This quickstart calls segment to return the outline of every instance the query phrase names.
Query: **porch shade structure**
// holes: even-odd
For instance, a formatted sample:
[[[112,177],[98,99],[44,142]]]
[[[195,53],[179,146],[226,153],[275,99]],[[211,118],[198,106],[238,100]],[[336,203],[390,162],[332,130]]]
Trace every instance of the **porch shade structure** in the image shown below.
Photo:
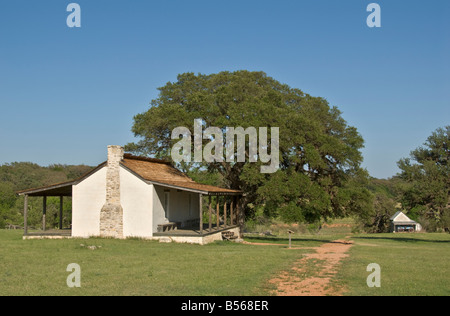
[[[222,194],[220,195],[212,193],[208,194],[204,194],[200,193],[199,202],[200,221],[199,228],[199,233],[202,234],[206,231],[208,233],[237,226],[242,226],[244,214],[239,206],[240,198],[243,194]],[[208,223],[206,229],[203,225],[203,197],[208,196],[207,203],[208,201],[207,208]],[[213,220],[213,214],[215,217],[215,223]],[[212,196],[216,198],[214,202]]]
[[[120,165],[145,182],[170,189],[174,189],[199,194],[199,233],[203,234],[205,229],[203,225],[203,197],[208,197],[208,232],[211,232],[213,223],[212,216],[214,212],[216,219],[216,228],[218,231],[220,224],[219,219],[222,208],[223,227],[226,227],[228,222],[233,226],[242,225],[244,220],[244,216],[241,210],[240,203],[240,199],[243,195],[242,191],[198,183],[191,179],[185,174],[172,166],[169,162],[152,158],[137,157],[126,153]],[[213,208],[211,197],[216,197],[216,203]]]
[[[59,210],[59,222],[58,227],[61,231],[63,228],[63,207],[64,197],[72,197],[72,186],[76,181],[71,181],[43,187],[20,191],[17,192],[18,195],[24,195],[24,235],[28,235],[28,201],[29,197],[42,197],[42,230],[45,231],[46,229],[46,221],[47,201],[47,197],[60,197]]]

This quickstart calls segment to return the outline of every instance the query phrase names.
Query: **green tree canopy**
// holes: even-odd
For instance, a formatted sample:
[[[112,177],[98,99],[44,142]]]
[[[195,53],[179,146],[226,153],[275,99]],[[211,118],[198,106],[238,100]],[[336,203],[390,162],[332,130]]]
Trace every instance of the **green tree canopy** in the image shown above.
[[[412,151],[409,158],[404,158],[399,161],[398,165],[401,170],[400,177],[406,182],[402,188],[402,202],[405,208],[415,217],[421,217],[425,220],[431,220],[437,228],[438,226],[446,227],[450,226],[450,131],[450,125],[443,128],[439,128],[435,131],[428,138],[424,145]]]
[[[188,73],[178,75],[177,82],[170,82],[160,88],[158,99],[152,100],[149,110],[135,116],[132,130],[139,141],[127,145],[125,150],[140,154],[161,157],[170,159],[170,149],[176,141],[171,139],[171,133],[174,128],[182,126],[189,128],[193,136],[194,119],[202,119],[205,127],[219,127],[225,132],[227,127],[279,127],[279,151],[280,161],[279,170],[272,174],[264,174],[260,172],[260,163],[238,162],[190,163],[180,166],[186,170],[201,168],[220,175],[224,185],[230,188],[243,190],[246,194],[244,204],[256,202],[265,207],[266,214],[273,216],[280,216],[290,221],[316,222],[321,219],[348,215],[371,205],[371,195],[363,186],[368,177],[367,172],[361,169],[362,156],[360,150],[363,146],[363,139],[354,127],[347,125],[337,107],[330,107],[326,99],[311,96],[277,81],[262,72],[236,71],[208,75]],[[246,146],[246,156],[249,157],[248,146]],[[203,146],[209,142],[204,140]]]

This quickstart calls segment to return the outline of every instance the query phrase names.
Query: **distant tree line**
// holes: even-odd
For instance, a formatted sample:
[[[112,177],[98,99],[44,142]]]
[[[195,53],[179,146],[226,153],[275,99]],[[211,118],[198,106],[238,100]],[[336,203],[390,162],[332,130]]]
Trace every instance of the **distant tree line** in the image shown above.
[[[390,179],[369,178],[359,185],[369,193],[367,199],[371,203],[353,214],[357,222],[357,228],[361,231],[375,233],[389,231],[390,218],[397,210],[401,210],[414,220],[418,221],[428,231],[438,231],[450,226],[450,181],[449,160],[450,126],[438,129],[428,138],[424,145],[412,151],[410,157],[399,160],[398,164],[401,172]],[[72,166],[64,165],[54,165],[43,167],[33,163],[24,162],[0,165],[0,228],[4,228],[8,224],[23,226],[23,197],[19,197],[16,192],[20,190],[43,186],[67,181],[78,178],[93,168],[85,165]],[[195,180],[206,184],[226,186],[225,178],[218,172],[196,167],[187,170],[188,175]],[[29,212],[28,221],[30,226],[41,227],[42,223],[42,198],[29,198]],[[48,228],[58,227],[59,199],[50,197],[47,201],[47,224]],[[268,218],[278,217],[289,222],[289,214],[281,212],[276,215],[264,209],[264,205],[250,204],[248,206],[252,211],[248,213],[249,219],[262,214]],[[70,198],[65,198],[64,205],[64,216],[63,227],[70,227],[72,203]],[[279,186],[284,186],[282,181]]]
[[[70,166],[57,164],[44,167],[28,162],[15,162],[7,164],[0,165],[0,228],[4,228],[9,224],[23,227],[23,197],[19,197],[16,192],[21,190],[39,187],[67,181],[78,178],[83,174],[91,170],[91,167],[83,165]],[[29,197],[29,206],[28,225],[40,228],[42,227],[42,213],[43,203],[41,197]],[[48,197],[47,202],[47,213],[46,220],[48,228],[53,228],[58,226],[59,220],[59,198]],[[63,227],[69,227],[71,219],[71,198],[65,198],[64,205],[64,216]]]

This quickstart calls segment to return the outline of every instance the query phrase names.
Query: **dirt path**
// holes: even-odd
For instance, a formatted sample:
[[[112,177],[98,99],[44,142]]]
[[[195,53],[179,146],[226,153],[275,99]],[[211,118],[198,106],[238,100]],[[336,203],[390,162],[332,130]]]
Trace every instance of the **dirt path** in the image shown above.
[[[265,243],[251,242],[243,241],[243,244],[253,245],[266,246],[282,246],[286,247],[288,245],[284,243]],[[317,249],[317,247],[304,247],[292,246],[291,249]]]
[[[275,285],[276,289],[272,294],[280,296],[312,296],[341,295],[343,290],[329,287],[331,279],[337,272],[338,267],[342,259],[348,257],[348,252],[352,245],[352,242],[348,240],[336,240],[316,248],[314,253],[307,254],[301,259],[297,261],[291,270],[282,272],[281,274],[269,281],[271,285]]]

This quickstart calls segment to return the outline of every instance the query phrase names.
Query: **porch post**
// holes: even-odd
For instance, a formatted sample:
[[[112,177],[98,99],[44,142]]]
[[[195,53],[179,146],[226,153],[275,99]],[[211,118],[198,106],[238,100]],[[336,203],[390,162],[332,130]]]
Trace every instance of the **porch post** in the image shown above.
[[[220,224],[220,220],[219,215],[220,211],[219,198],[221,197],[217,196],[216,197],[217,201],[216,206],[216,222],[217,226],[216,229],[219,230]]]
[[[211,196],[209,196],[209,232],[211,232],[212,228],[212,211]]]
[[[28,215],[28,197],[27,193],[24,197],[24,235],[27,235],[28,231],[27,219]]]
[[[60,196],[60,202],[59,219],[59,228],[61,231],[63,224],[63,196]]]
[[[44,196],[43,199],[43,216],[42,223],[44,232],[46,229],[46,216],[47,200],[47,196]]]
[[[231,201],[230,208],[230,225],[232,226],[234,225],[233,220],[234,213],[233,215],[234,207],[234,203],[235,197],[233,196]]]
[[[203,195],[201,194],[199,194],[199,208],[200,222],[199,224],[200,228],[199,226],[200,230],[200,233],[203,234],[203,220],[202,203]]]
[[[237,224],[239,227],[240,234],[240,238],[243,238],[244,223],[245,219],[242,206],[240,202],[242,197],[240,195],[238,199],[237,197],[236,206]]]
[[[224,197],[224,226],[226,229],[227,225],[227,199],[228,198]]]

